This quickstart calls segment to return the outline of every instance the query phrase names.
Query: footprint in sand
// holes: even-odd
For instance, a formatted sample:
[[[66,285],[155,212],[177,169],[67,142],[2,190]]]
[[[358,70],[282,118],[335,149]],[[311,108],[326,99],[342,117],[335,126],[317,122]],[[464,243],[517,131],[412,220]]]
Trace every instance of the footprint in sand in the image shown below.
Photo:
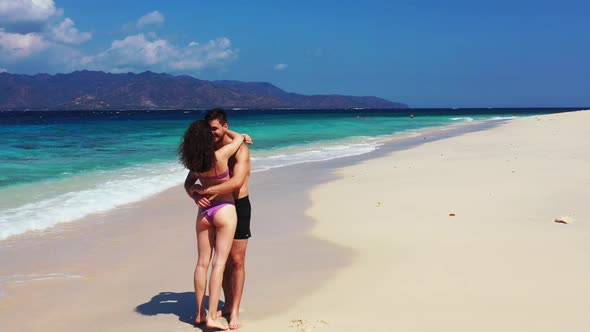
[[[295,328],[297,332],[309,332],[318,328],[324,327],[328,325],[328,323],[323,320],[309,320],[297,319],[295,320],[291,320],[290,323],[290,327]]]

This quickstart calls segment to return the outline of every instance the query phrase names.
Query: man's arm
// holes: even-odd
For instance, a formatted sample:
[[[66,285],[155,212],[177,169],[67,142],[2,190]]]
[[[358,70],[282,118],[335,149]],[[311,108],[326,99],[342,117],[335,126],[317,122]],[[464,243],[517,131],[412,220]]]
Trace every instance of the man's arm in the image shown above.
[[[247,177],[250,172],[250,159],[249,148],[243,144],[236,153],[235,156],[236,161],[233,167],[232,175],[230,179],[217,185],[211,186],[205,189],[199,194],[204,195],[219,194],[232,193],[240,189],[243,185]]]
[[[245,139],[244,135],[238,133],[227,129],[227,134],[230,139],[233,139],[230,143],[225,145],[218,149],[215,153],[218,158],[222,158],[227,160],[238,151]]]

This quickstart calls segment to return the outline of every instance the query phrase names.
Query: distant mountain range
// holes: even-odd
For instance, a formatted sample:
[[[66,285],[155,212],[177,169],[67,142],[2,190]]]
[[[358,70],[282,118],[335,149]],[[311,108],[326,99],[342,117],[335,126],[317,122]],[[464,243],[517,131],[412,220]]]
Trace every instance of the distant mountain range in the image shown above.
[[[83,70],[70,73],[53,75],[45,74],[27,75],[0,73],[0,109],[7,110],[45,109],[76,110],[101,109],[194,109],[218,107],[235,108],[408,108],[406,104],[390,101],[376,97],[359,97],[339,95],[305,95],[287,92],[270,83],[262,82],[216,81],[201,80],[187,75],[178,76],[150,72],[119,74]]]

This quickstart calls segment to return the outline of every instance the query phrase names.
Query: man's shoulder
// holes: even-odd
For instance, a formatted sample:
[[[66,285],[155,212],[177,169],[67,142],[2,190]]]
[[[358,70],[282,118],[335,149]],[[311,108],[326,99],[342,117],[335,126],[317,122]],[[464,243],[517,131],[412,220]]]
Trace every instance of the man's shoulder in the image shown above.
[[[246,144],[242,144],[235,154],[235,158],[240,160],[245,158],[249,159],[250,154],[249,152],[249,148]]]
[[[231,168],[238,163],[242,164],[246,164],[250,162],[250,157],[249,148],[244,144],[237,150],[235,154],[230,157],[229,161],[229,165]]]

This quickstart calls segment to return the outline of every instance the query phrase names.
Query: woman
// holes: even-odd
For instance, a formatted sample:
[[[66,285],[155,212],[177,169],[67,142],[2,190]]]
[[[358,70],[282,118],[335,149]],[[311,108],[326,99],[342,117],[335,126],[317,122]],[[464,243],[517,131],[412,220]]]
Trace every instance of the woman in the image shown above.
[[[198,312],[194,323],[199,324],[205,322],[207,327],[225,330],[229,329],[226,322],[218,318],[217,307],[221,291],[224,268],[231,248],[236,227],[237,219],[233,197],[231,193],[208,198],[212,201],[210,206],[204,209],[199,208],[199,212],[196,224],[198,259],[194,274],[194,285]],[[181,163],[189,170],[188,178],[198,179],[205,188],[229,180],[228,158],[234,155],[244,141],[244,137],[248,137],[228,130],[227,135],[234,141],[215,151],[214,138],[207,122],[203,120],[197,120],[189,126],[178,149]],[[205,293],[207,282],[207,271],[213,254],[213,262],[209,284],[209,308],[207,316],[204,306]],[[195,185],[188,194],[193,197],[200,185]]]

